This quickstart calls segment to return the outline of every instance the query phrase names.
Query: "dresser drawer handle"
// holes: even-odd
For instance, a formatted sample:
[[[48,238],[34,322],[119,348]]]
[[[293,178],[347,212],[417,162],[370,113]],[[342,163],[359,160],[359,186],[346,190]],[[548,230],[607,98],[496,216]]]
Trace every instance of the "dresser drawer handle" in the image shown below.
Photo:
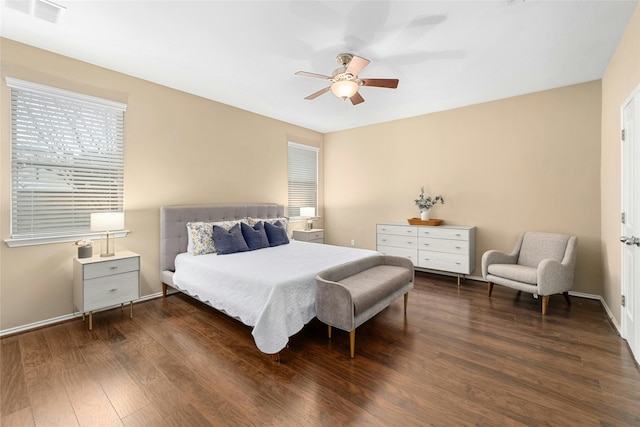
[[[429,246],[429,243],[424,243],[424,246]]]
[[[411,241],[407,241],[407,244],[411,245],[414,243]]]
[[[119,289],[115,288],[110,289],[110,293],[111,291],[112,293],[117,291]]]
[[[381,241],[385,242],[388,240],[384,239],[381,239]]]
[[[454,247],[457,249],[461,249],[461,247],[459,246]]]
[[[412,230],[406,230],[407,233],[412,233]]]
[[[109,270],[114,270],[118,268],[117,266],[113,266],[109,267],[111,269]]]

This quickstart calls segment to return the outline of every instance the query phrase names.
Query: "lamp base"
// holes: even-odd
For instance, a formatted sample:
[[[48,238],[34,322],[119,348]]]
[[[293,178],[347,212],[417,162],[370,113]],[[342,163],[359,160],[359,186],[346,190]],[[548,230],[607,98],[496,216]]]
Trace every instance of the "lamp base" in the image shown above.
[[[101,252],[100,257],[110,257],[115,255],[115,253],[102,253]]]
[[[312,230],[313,228],[313,221],[312,219],[308,219],[306,223],[306,230]]]

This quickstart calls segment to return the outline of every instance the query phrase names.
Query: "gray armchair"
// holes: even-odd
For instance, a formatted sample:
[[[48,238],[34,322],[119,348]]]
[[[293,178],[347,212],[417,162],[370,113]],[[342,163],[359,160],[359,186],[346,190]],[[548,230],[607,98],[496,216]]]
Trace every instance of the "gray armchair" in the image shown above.
[[[488,296],[490,297],[495,284],[542,296],[542,315],[546,315],[549,295],[562,293],[567,303],[571,304],[568,292],[572,287],[575,267],[577,244],[577,237],[559,234],[532,232],[521,233],[512,253],[508,254],[495,250],[490,250],[484,253],[482,259],[482,275],[488,283]]]

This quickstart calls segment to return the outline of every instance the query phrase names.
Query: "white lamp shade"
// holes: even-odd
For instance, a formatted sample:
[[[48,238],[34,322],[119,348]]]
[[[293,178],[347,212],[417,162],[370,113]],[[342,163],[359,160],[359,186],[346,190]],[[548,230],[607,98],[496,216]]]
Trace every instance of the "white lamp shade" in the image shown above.
[[[120,230],[124,229],[124,212],[102,212],[100,213],[91,213],[90,222],[90,231],[109,231]]]
[[[313,207],[304,207],[300,208],[300,216],[305,217],[314,217],[315,215],[315,208]]]
[[[334,95],[340,98],[346,99],[347,98],[351,98],[358,90],[359,84],[352,80],[343,80],[341,81],[337,81],[331,85],[331,90]]]

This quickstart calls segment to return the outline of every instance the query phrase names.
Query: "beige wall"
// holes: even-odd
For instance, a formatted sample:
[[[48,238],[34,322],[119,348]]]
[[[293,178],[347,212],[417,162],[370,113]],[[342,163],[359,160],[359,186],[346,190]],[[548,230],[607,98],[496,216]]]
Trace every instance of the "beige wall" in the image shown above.
[[[8,238],[10,231],[10,170],[9,91],[3,78],[8,76],[115,100],[128,104],[125,120],[125,209],[126,227],[132,231],[126,238],[117,240],[117,249],[141,253],[142,295],[160,292],[159,265],[159,207],[166,204],[183,204],[267,202],[287,203],[287,140],[323,147],[323,135],[315,132],[181,92],[4,39],[0,39],[2,84],[0,83],[1,116],[0,175],[0,227],[2,240]],[[72,313],[72,259],[76,248],[69,243],[12,248],[0,243],[0,331]],[[319,170],[323,170],[321,154]]]
[[[447,204],[436,207],[432,215],[451,224],[475,225],[477,229],[477,255],[475,275],[481,277],[480,260],[483,252],[489,249],[511,250],[519,233],[526,230],[568,233],[579,237],[579,247],[574,290],[592,294],[602,294],[602,274],[600,250],[600,81],[591,82],[477,105],[325,135],[325,163],[329,169],[325,174],[326,235],[330,243],[348,245],[354,238],[358,247],[375,248],[375,224],[387,220],[405,220],[419,215],[413,202],[423,184],[428,194],[442,194]]]
[[[634,90],[640,83],[640,6],[638,6],[628,25],[612,59],[607,68],[602,80],[602,123],[601,146],[601,230],[602,263],[604,267],[604,287],[603,296],[617,321],[621,321],[620,297],[621,293],[621,255],[619,239],[620,235],[621,189],[620,147],[621,107]]]

